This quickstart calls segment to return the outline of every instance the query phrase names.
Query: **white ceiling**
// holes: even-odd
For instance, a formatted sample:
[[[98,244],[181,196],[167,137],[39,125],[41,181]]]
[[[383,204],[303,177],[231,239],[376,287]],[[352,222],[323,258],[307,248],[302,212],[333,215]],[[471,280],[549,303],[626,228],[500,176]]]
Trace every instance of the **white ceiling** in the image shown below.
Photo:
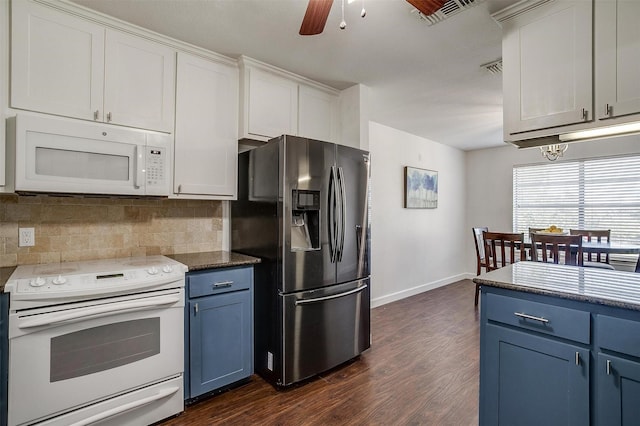
[[[183,41],[235,58],[242,54],[341,89],[359,82],[369,87],[370,120],[463,150],[469,150],[502,145],[502,100],[501,75],[493,75],[480,66],[501,57],[501,30],[489,14],[516,0],[488,0],[430,27],[410,12],[414,8],[404,0],[365,0],[366,18],[360,18],[362,0],[345,5],[347,29],[339,30],[341,0],[334,1],[324,33],[314,36],[299,36],[298,31],[306,9],[307,0],[73,0],[78,3],[104,13]]]

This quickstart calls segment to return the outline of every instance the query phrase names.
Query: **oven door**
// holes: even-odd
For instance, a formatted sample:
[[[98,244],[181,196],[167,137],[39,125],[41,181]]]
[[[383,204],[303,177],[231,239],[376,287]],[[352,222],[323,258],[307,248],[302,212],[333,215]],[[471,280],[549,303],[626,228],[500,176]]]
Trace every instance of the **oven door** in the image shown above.
[[[9,314],[9,385],[8,418],[10,426],[42,420],[146,386],[183,372],[183,359],[184,289],[175,289],[99,301],[57,306],[55,310],[38,309]]]

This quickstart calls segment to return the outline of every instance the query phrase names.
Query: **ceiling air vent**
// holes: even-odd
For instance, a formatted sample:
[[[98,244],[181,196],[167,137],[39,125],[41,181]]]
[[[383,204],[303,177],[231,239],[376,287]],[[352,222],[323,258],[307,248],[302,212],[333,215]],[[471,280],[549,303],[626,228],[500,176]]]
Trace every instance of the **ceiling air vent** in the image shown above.
[[[428,24],[430,26],[440,22],[453,15],[462,11],[470,8],[484,1],[485,0],[448,0],[443,7],[432,14],[428,15],[424,15],[416,9],[411,10],[411,13]]]
[[[497,60],[492,62],[481,65],[482,66],[480,67],[485,69],[489,72],[493,74],[501,74],[502,72],[502,58],[501,58]]]

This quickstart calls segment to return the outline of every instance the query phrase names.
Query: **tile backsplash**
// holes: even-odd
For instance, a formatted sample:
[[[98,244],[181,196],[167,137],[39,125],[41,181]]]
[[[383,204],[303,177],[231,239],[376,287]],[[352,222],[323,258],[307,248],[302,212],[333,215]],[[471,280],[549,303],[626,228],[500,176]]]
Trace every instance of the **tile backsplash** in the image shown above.
[[[37,196],[20,196],[12,195],[0,195],[0,267],[26,264],[47,263],[121,257],[222,250],[222,201],[150,199],[143,199]],[[19,247],[18,229],[23,227],[35,229],[35,245],[31,247]]]

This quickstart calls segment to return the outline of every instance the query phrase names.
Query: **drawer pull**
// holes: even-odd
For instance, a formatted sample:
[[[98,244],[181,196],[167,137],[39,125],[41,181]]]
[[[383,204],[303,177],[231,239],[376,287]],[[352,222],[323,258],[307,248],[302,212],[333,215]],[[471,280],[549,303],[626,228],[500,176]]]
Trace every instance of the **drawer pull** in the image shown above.
[[[579,352],[575,352],[575,363],[576,365],[580,365],[580,357]]]
[[[219,288],[223,288],[232,286],[234,282],[232,281],[226,281],[222,282],[217,282],[213,284],[213,288],[215,289]]]
[[[607,360],[606,363],[606,374],[609,375],[611,374],[611,360]]]
[[[530,315],[518,312],[514,312],[514,315],[523,319],[528,319],[541,322],[546,324],[547,322],[548,324],[549,320],[541,317],[532,316]]]

